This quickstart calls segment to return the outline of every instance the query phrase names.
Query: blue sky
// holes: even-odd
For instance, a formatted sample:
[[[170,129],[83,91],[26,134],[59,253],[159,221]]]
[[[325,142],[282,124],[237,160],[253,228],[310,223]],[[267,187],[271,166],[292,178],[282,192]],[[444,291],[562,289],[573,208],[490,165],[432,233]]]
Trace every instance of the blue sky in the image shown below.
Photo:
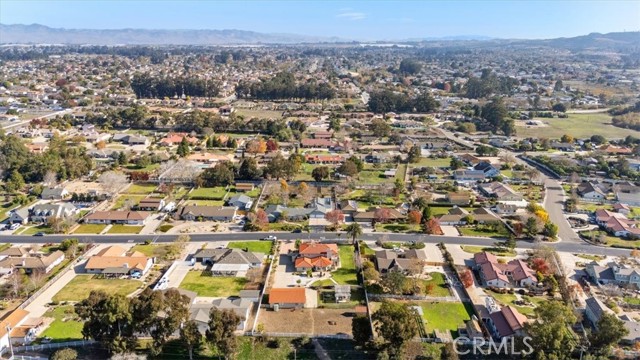
[[[324,36],[336,36],[347,39],[366,40],[400,39],[468,35],[478,35],[502,38],[547,38],[583,35],[591,32],[640,31],[640,0],[616,1],[411,1],[172,1],[130,1],[119,0],[97,1],[0,0],[0,22],[4,24],[28,24],[37,23],[53,27],[104,29],[131,28],[164,29],[237,29],[271,33],[289,33]]]

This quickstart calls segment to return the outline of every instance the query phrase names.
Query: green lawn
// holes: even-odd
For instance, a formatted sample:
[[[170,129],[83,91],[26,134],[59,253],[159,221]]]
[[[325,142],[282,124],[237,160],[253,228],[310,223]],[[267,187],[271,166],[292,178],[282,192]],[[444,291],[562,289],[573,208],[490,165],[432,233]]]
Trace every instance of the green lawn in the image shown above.
[[[592,231],[583,231],[578,233],[586,239],[591,240],[593,235],[594,241],[598,241],[600,234],[604,234],[605,238],[605,244],[606,246],[632,249],[636,248],[640,248],[640,240],[627,240],[609,235],[605,232],[600,230],[596,230]]]
[[[40,225],[36,226],[32,226],[28,228],[22,227],[17,231],[22,231],[18,234],[25,235],[33,235],[37,233],[42,232],[46,234],[53,234],[54,232],[49,226],[45,225]]]
[[[189,271],[179,287],[187,290],[196,292],[199,296],[208,297],[227,297],[239,294],[240,290],[242,290],[248,279],[237,277],[223,277],[206,275],[199,271]]]
[[[567,119],[555,118],[551,119],[547,118],[537,118],[534,120],[541,120],[546,126],[531,126],[527,127],[521,126],[516,126],[516,132],[519,137],[537,137],[543,133],[545,137],[552,138],[559,138],[566,133],[576,138],[582,138],[589,137],[594,134],[594,129],[598,129],[598,134],[608,138],[623,138],[629,135],[637,137],[640,137],[640,132],[629,129],[624,129],[611,125],[611,116],[606,113],[592,113],[588,114],[569,114]]]
[[[78,275],[53,297],[53,301],[80,301],[88,297],[89,293],[93,290],[103,290],[111,294],[115,293],[125,295],[129,295],[143,284],[142,281],[125,279],[107,279],[97,278],[92,275]]]
[[[272,241],[233,241],[228,243],[228,248],[239,249],[249,249],[247,251],[267,254],[271,254],[272,245]]]
[[[500,238],[504,238],[508,237],[508,229],[501,232],[493,231],[486,229],[477,229],[474,227],[457,227],[462,236],[474,236],[481,237]]]
[[[364,170],[358,174],[358,178],[360,182],[368,184],[390,183],[394,181],[394,178],[385,178],[383,175],[385,170]]]
[[[116,201],[112,207],[111,210],[121,210],[119,209],[125,210],[124,207],[127,201],[129,205],[133,207],[139,204],[141,200],[147,197],[146,195],[120,195],[116,200]]]
[[[418,163],[412,165],[415,167],[434,167],[438,168],[445,167],[449,167],[450,165],[451,159],[450,157],[442,158],[428,158],[422,157]]]
[[[223,187],[218,187],[210,188],[202,187],[193,190],[188,196],[192,199],[196,198],[206,200],[222,200],[227,190]]]
[[[443,331],[457,332],[458,327],[463,326],[466,320],[470,320],[473,313],[472,304],[442,302],[440,303],[436,303],[420,304],[423,311],[423,317],[426,326],[427,332],[431,332],[436,329]]]
[[[517,309],[519,312],[528,317],[534,317],[535,312],[534,311],[535,307],[527,306],[520,306],[513,304],[517,299],[516,295],[512,294],[501,294],[494,292],[490,290],[486,290],[486,293],[494,298],[495,300],[503,305],[510,305]],[[523,300],[526,300],[532,303],[536,306],[543,302],[548,301],[547,297],[529,296],[523,296]]]
[[[318,280],[312,283],[311,286],[318,287],[333,286],[336,284],[330,279],[321,279],[323,280]]]
[[[349,245],[339,245],[339,255],[340,259],[341,267],[332,273],[332,278],[340,284],[358,285],[355,266],[354,255],[355,255],[353,246]]]
[[[223,206],[225,202],[222,200],[189,200],[185,201],[185,204],[189,205],[210,206]]]
[[[397,168],[396,177],[398,179],[399,179],[404,182],[407,168],[407,164],[399,164]]]
[[[512,257],[516,256],[516,252],[508,249],[496,247],[492,247],[470,246],[461,246],[462,250],[465,252],[473,254],[481,252],[488,252],[498,256]]]
[[[624,301],[628,304],[635,305],[640,305],[640,298],[626,297],[624,297]]]
[[[261,189],[257,187],[254,188],[254,189],[245,193],[245,195],[253,198],[257,198],[260,195]]]
[[[407,233],[408,232],[418,232],[421,228],[419,224],[398,224],[392,223],[388,224],[376,223],[376,231],[381,232]]]
[[[82,224],[72,233],[77,234],[98,234],[103,231],[106,227],[106,225],[102,224]]]
[[[115,224],[117,225],[112,225],[112,227],[106,232],[109,234],[137,234],[142,230],[144,226],[139,226],[127,225]]]
[[[80,321],[75,313],[73,305],[68,305],[64,306],[59,306],[49,310],[43,316],[55,319],[41,335],[43,337],[51,337],[53,342],[59,342],[79,340],[83,338],[82,334],[83,322]]]
[[[445,278],[444,274],[437,272],[433,272],[429,273],[432,279],[430,280],[424,280],[423,283],[426,288],[429,284],[433,284],[433,290],[429,293],[425,295],[437,297],[445,297],[451,295],[448,289],[445,285]]]
[[[154,192],[158,185],[154,184],[147,184],[141,183],[143,184],[133,184],[127,189],[125,193],[128,194],[142,194],[146,195]]]

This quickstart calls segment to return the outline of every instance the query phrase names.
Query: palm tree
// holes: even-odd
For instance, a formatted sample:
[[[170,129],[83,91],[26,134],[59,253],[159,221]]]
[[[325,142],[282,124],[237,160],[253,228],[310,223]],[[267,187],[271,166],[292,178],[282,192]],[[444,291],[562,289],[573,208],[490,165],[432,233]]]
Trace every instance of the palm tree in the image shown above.
[[[352,222],[351,224],[346,227],[346,232],[348,236],[352,238],[352,242],[355,246],[356,240],[357,238],[363,234],[363,232],[362,228],[359,223],[355,222]]]

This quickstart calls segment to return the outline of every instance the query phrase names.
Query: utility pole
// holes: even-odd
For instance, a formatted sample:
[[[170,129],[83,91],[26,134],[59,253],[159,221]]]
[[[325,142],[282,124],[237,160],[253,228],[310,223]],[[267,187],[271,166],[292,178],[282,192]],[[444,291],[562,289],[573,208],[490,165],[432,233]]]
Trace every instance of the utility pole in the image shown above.
[[[6,328],[8,335],[8,341],[11,355],[10,359],[13,360],[14,358],[14,353],[11,340],[11,336],[10,333],[11,333],[11,329],[10,325],[7,325]]]

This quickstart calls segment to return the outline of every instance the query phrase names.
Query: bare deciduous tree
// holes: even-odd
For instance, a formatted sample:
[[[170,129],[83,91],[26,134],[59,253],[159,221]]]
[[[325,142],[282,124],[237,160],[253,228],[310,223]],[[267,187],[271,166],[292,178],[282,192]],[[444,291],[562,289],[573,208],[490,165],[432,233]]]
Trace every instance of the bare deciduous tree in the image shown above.
[[[55,171],[49,170],[45,175],[43,179],[43,183],[45,186],[54,187],[57,185],[57,175]]]
[[[107,193],[108,193],[112,196],[113,195],[129,182],[125,174],[113,171],[109,171],[104,173],[98,178],[98,182],[100,183]]]

